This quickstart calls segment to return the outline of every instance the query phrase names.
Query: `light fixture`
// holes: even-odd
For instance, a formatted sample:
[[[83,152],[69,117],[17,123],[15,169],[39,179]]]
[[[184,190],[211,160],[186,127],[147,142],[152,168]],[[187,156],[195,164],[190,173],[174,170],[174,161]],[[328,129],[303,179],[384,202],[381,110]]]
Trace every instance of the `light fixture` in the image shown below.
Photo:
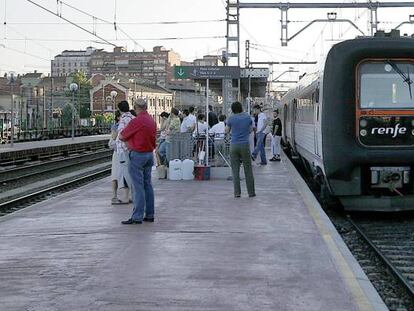
[[[409,21],[410,23],[414,23],[414,15],[409,15]]]
[[[115,99],[118,94],[117,91],[114,90],[110,92],[110,95],[112,99]]]
[[[78,84],[75,83],[71,83],[69,86],[70,91],[72,92],[76,92],[78,89]]]
[[[331,12],[327,13],[327,16],[328,20],[336,20],[337,16],[337,13],[335,12]]]

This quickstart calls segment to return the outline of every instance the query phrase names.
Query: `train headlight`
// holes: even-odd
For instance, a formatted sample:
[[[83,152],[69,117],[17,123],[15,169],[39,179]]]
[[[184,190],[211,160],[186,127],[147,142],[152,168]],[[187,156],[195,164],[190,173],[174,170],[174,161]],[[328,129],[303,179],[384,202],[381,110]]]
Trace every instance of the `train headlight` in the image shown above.
[[[360,131],[360,135],[362,136],[366,136],[367,135],[367,131],[363,129],[363,130]]]
[[[411,133],[414,137],[414,128],[411,132]]]
[[[366,127],[368,123],[367,120],[363,119],[361,119],[359,123],[361,127]]]

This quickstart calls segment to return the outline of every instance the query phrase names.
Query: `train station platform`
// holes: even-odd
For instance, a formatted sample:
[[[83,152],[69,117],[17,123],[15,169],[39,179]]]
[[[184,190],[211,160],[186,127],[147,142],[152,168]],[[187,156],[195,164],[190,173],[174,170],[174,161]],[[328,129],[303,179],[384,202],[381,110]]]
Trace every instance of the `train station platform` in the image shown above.
[[[256,191],[257,197],[247,199],[245,189],[242,198],[234,199],[232,192],[232,182],[225,180],[193,181],[178,181],[154,180],[156,199],[156,222],[137,225],[121,225],[120,221],[130,217],[131,205],[111,206],[110,178],[101,180],[4,217],[0,218],[0,298],[2,310],[96,310],[189,311],[204,310],[311,311],[388,310],[318,204],[288,160],[284,159],[282,163],[270,163],[265,167],[255,167]]]

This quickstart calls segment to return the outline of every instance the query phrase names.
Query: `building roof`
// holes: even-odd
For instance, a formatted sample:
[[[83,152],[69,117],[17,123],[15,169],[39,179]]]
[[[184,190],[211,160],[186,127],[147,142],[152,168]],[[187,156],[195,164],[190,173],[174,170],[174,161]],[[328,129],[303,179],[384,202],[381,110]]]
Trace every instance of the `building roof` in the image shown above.
[[[23,78],[42,78],[43,74],[44,73],[39,73],[35,72],[33,73],[26,73],[26,74],[21,77]]]

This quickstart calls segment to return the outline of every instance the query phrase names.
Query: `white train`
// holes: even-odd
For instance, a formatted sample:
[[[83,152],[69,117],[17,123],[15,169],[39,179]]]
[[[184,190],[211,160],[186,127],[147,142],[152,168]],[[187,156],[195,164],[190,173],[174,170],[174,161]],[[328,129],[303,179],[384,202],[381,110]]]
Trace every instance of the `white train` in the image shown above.
[[[309,172],[321,187],[322,191],[338,198],[347,210],[395,211],[414,209],[413,171],[414,167],[414,83],[414,39],[407,37],[401,37],[392,31],[392,35],[378,33],[375,37],[350,40],[335,44],[329,52],[321,69],[305,75],[294,88],[282,98],[284,128],[283,141],[293,154],[302,159]]]

